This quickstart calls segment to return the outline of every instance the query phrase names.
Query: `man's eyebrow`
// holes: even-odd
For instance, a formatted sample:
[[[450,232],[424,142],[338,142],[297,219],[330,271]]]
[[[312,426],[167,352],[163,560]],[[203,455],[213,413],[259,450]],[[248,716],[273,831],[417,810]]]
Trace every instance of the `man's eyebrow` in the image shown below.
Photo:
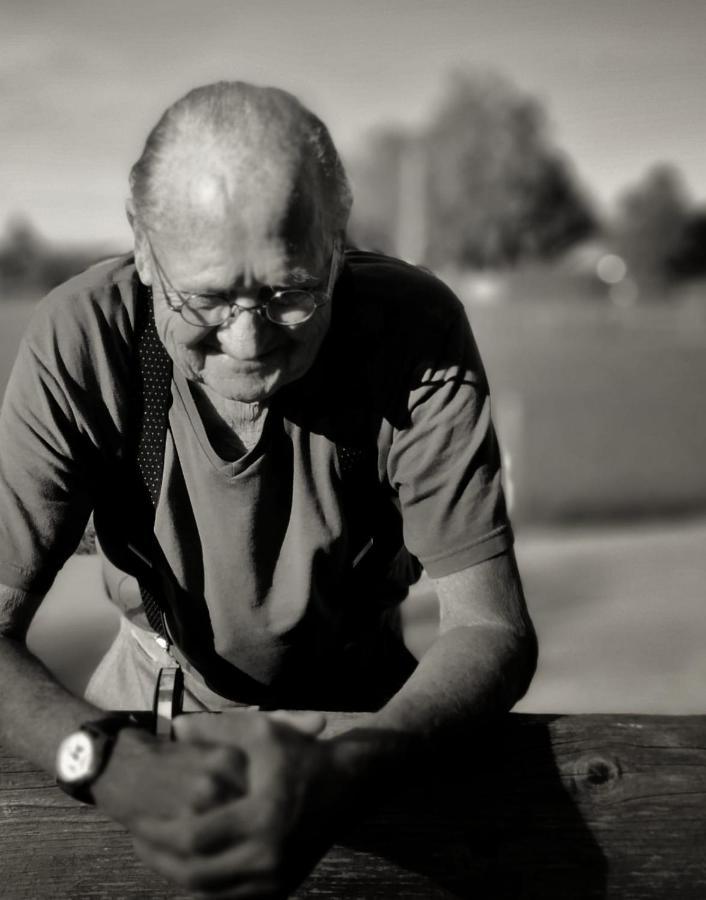
[[[296,267],[289,272],[284,280],[279,284],[274,286],[306,285],[311,286],[321,283],[321,279],[301,267]]]
[[[274,289],[285,289],[295,287],[315,288],[323,284],[322,278],[314,275],[302,267],[294,267],[282,280],[267,286]],[[180,290],[176,292],[186,296],[198,296],[217,299],[223,296],[224,292],[218,291],[196,291]],[[234,285],[229,291],[237,290],[239,285]]]

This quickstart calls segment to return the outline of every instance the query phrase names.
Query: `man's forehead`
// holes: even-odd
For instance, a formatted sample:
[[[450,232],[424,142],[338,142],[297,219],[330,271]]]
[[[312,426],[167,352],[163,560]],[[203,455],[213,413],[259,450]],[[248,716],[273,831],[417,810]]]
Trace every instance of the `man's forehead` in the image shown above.
[[[311,242],[317,230],[317,186],[308,182],[292,167],[274,164],[249,173],[241,167],[215,165],[194,171],[187,167],[173,169],[170,184],[165,184],[157,231],[178,240],[187,240],[192,236],[216,230],[227,232],[240,243],[257,245],[275,236],[280,238],[292,249]]]
[[[309,235],[303,233],[286,238],[268,231],[256,231],[252,227],[242,228],[232,222],[211,219],[203,222],[196,228],[182,228],[175,232],[153,234],[151,240],[159,261],[163,263],[175,285],[185,290],[216,290],[254,281],[271,284],[310,284],[321,279],[321,272],[327,257],[327,250],[314,242]]]
[[[288,172],[272,168],[270,178],[256,177],[256,172],[249,178],[241,171],[208,170],[176,172],[171,185],[165,185],[166,199],[165,207],[175,220],[185,222],[189,228],[219,224],[234,228],[246,229],[255,233],[275,230],[283,220],[291,201],[293,181]]]

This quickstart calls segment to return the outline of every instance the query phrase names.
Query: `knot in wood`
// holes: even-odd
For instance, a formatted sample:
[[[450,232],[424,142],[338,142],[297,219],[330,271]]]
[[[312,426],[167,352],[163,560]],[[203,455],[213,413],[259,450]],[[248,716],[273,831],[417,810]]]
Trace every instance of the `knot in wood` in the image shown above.
[[[607,756],[592,756],[583,758],[580,762],[579,766],[579,770],[584,777],[584,781],[587,786],[591,788],[605,788],[610,786],[622,776],[620,765],[617,759]]]

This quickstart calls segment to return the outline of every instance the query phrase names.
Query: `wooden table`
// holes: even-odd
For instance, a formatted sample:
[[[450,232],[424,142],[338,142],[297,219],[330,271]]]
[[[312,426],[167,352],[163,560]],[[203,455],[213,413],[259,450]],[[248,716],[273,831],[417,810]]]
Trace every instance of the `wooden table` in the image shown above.
[[[612,715],[536,716],[509,714],[480,740],[459,742],[454,760],[446,757],[341,838],[294,896],[304,898],[450,898],[455,897],[584,900],[589,898],[699,900],[706,898],[706,716],[690,717]],[[0,750],[0,896],[7,900],[171,898],[187,897],[145,869],[133,856],[129,837],[118,825],[61,793],[44,773]],[[355,715],[331,715],[331,730],[342,730],[356,722]]]

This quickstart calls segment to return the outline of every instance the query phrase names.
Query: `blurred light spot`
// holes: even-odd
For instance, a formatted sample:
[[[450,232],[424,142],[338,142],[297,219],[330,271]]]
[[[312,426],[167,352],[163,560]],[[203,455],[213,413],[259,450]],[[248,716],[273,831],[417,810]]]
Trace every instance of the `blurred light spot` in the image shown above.
[[[628,277],[617,283],[611,285],[609,292],[610,298],[615,305],[624,308],[634,306],[639,297],[639,290],[637,285],[633,279]]]
[[[627,267],[624,261],[620,256],[613,254],[606,254],[599,259],[596,265],[596,272],[599,279],[605,283],[610,285],[614,285],[622,282],[627,273]]]
[[[503,279],[497,275],[485,274],[475,274],[467,276],[465,280],[462,290],[464,298],[471,302],[483,304],[491,304],[502,299],[505,287]]]

